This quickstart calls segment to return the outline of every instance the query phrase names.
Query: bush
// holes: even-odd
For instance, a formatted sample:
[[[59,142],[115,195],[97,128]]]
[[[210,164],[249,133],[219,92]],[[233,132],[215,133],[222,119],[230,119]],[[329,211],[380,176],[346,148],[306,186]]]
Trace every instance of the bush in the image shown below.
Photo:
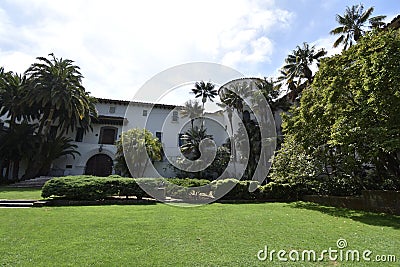
[[[259,198],[265,200],[270,200],[289,201],[293,201],[301,199],[304,195],[308,194],[312,194],[315,192],[301,184],[281,183],[272,182],[260,187],[260,193]]]
[[[200,193],[209,195],[211,191],[214,198],[225,200],[274,200],[287,201],[296,200],[304,194],[304,188],[299,185],[294,185],[287,183],[278,183],[272,182],[260,187],[258,181],[240,181],[236,179],[230,179],[218,180],[211,182],[207,180],[193,179],[187,179],[170,178],[165,180],[169,183],[164,184],[162,178],[125,178],[115,175],[107,177],[97,177],[87,175],[69,176],[58,178],[47,181],[42,190],[42,197],[47,198],[53,196],[59,197],[71,200],[100,200],[115,196],[135,196],[139,199],[152,196],[161,199],[166,195],[174,198],[187,199],[200,197]]]
[[[209,194],[211,190],[210,181],[203,179],[193,179],[187,178],[183,179],[177,178],[170,178],[166,179],[169,183],[165,184],[166,195],[176,198],[186,199],[194,197],[199,197],[200,193]]]
[[[86,175],[81,175],[79,176],[68,176],[49,180],[42,189],[42,197],[47,198],[53,196],[61,197],[66,199],[75,200],[99,200],[114,196],[136,196],[139,200],[143,197],[148,197],[148,194],[140,187],[138,183],[145,184],[145,178],[139,182],[137,179],[127,178],[123,178],[115,175],[107,177],[97,177]],[[156,184],[155,179],[148,178],[146,183],[150,186]]]
[[[218,180],[211,182],[211,186],[213,193],[214,197],[219,198],[223,200],[256,200],[259,195],[259,183],[256,181],[240,181],[236,179],[231,178],[231,179]],[[249,189],[256,189],[252,192],[249,192]]]

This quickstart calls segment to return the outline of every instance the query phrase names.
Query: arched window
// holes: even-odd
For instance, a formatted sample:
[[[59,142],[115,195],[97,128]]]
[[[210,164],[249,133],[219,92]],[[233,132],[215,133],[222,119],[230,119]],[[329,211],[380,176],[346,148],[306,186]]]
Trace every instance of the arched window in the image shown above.
[[[117,136],[118,130],[116,127],[108,126],[103,126],[105,127],[101,127],[100,132],[99,140],[99,144],[114,144],[116,140]]]

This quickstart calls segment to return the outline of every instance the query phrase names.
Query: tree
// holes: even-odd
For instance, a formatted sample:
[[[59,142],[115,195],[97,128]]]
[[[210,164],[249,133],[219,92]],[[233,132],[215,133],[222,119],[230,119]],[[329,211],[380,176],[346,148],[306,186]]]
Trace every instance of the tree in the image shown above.
[[[67,140],[62,140],[61,137],[66,133],[80,127],[86,132],[91,129],[91,118],[97,115],[95,107],[95,101],[84,88],[81,81],[83,77],[79,71],[79,67],[74,65],[72,60],[59,58],[50,53],[51,59],[38,57],[39,62],[31,65],[25,73],[27,78],[26,83],[26,93],[23,100],[24,105],[39,112],[40,116],[38,129],[36,134],[40,136],[41,141],[36,149],[39,156],[32,157],[29,161],[27,169],[23,178],[28,179],[33,178],[38,175],[45,175],[49,170],[50,166],[48,162],[54,160],[44,155],[56,155],[61,153],[53,153],[47,143],[53,143],[55,147],[73,148]],[[56,136],[52,136],[51,129],[53,126],[56,130]]]
[[[196,99],[197,98],[201,97],[202,99],[202,108],[204,114],[204,106],[207,101],[207,99],[213,102],[213,100],[218,94],[216,88],[215,90],[215,85],[210,82],[205,83],[204,81],[200,81],[195,83],[195,88],[191,89],[191,93],[195,94]],[[202,120],[202,128],[204,125],[204,120]]]
[[[29,110],[27,108],[23,103],[24,97],[26,94],[26,77],[12,72],[4,72],[4,68],[0,68],[0,116],[5,116],[8,118],[8,122],[11,128],[19,121],[25,120],[29,119],[33,117],[37,118],[38,117],[37,113],[33,116],[34,112],[34,108]]]
[[[382,16],[370,17],[374,10],[373,6],[364,11],[364,6],[361,4],[357,5],[354,5],[350,7],[346,7],[346,10],[343,16],[336,14],[336,21],[341,25],[330,32],[330,33],[334,35],[341,35],[334,43],[333,47],[338,47],[341,43],[344,45],[343,50],[345,50],[350,47],[360,39],[366,32],[368,28],[366,23],[369,23],[369,28],[381,28],[384,24],[383,19],[387,16]]]
[[[21,161],[26,160],[35,155],[37,156],[35,148],[38,141],[34,135],[34,133],[36,126],[25,121],[21,122],[23,123],[14,124],[6,129],[0,129],[0,163],[2,161],[1,174],[5,168],[5,173],[4,178],[8,180],[14,180],[18,178],[19,168]]]
[[[325,56],[327,52],[323,48],[316,51],[315,46],[310,47],[308,43],[304,42],[302,47],[298,46],[292,52],[292,54],[289,54],[285,60],[286,64],[282,67],[281,72],[282,75],[278,78],[279,85],[286,84],[292,93],[292,100],[296,99],[301,93],[304,89],[312,84],[314,76],[312,71],[310,67],[314,62],[319,63],[321,57]]]
[[[200,148],[200,144],[203,140],[207,138],[212,139],[212,136],[207,134],[206,132],[206,128],[200,127],[202,128],[198,128],[196,125],[193,129],[190,129],[183,134],[182,139],[184,142],[180,149],[185,156],[191,160],[196,160],[200,158],[201,156]]]
[[[29,87],[29,92],[26,97],[26,103],[31,107],[39,106],[42,116],[39,126],[39,132],[46,136],[49,134],[51,126],[56,126],[59,130],[59,134],[68,133],[69,130],[73,130],[78,127],[82,128],[85,132],[91,128],[91,117],[96,115],[95,104],[95,100],[89,94],[82,85],[82,75],[79,70],[79,66],[73,65],[73,61],[68,59],[57,58],[52,54],[48,54],[53,58],[49,59],[42,57],[38,57],[39,62],[31,65],[25,73],[28,78],[27,82]]]
[[[121,138],[116,143],[117,148],[115,168],[124,176],[139,177],[143,177],[149,161],[161,160],[162,157],[161,152],[162,146],[158,139],[158,138],[153,137],[152,133],[145,129],[139,129],[135,128],[121,134]]]
[[[35,128],[35,124],[27,125],[31,120],[39,117],[39,114],[35,108],[29,109],[24,104],[23,100],[26,93],[26,80],[25,76],[10,72],[4,72],[4,68],[0,68],[0,117],[5,115],[8,128],[6,129],[2,129],[0,149],[0,161],[2,161],[2,169],[6,169],[5,174],[5,178],[10,179],[14,179],[18,178],[20,161],[29,157],[27,156],[32,154],[33,146],[33,135]]]
[[[315,165],[313,176],[308,175],[309,180],[320,181],[331,181],[329,192],[342,193],[359,193],[361,189],[383,189],[400,190],[400,119],[398,115],[400,111],[400,35],[396,32],[391,30],[366,34],[358,43],[339,55],[324,59],[312,85],[304,91],[299,107],[294,107],[291,111],[292,115],[284,119],[284,127],[286,138],[301,146],[306,156],[311,158]],[[278,164],[276,168],[282,168],[278,160],[273,164]],[[291,147],[286,145],[286,140],[283,147]],[[277,159],[284,156],[277,155]],[[320,187],[325,185],[321,182]]]
[[[245,99],[249,97],[251,95],[252,91],[250,87],[250,85],[245,79],[244,81],[236,80],[236,81],[229,83],[229,88],[226,88],[226,85],[220,88],[219,93],[220,98],[221,102],[230,107],[234,110],[236,109],[239,113],[243,115],[243,113],[245,105]]]
[[[194,120],[199,117],[203,114],[203,109],[200,105],[198,101],[194,101],[190,100],[186,102],[185,103],[180,112],[181,112],[182,119],[183,118],[187,117],[190,118],[191,122],[191,127],[193,130],[194,126]]]

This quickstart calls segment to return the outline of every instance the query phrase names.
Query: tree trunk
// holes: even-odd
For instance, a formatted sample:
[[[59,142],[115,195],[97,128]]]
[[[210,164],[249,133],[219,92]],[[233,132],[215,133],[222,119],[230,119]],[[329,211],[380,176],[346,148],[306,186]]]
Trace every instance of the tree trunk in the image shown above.
[[[15,160],[14,162],[13,160],[13,167],[12,178],[15,180],[19,180],[19,175],[18,177],[19,172],[19,168],[20,162],[19,160]]]

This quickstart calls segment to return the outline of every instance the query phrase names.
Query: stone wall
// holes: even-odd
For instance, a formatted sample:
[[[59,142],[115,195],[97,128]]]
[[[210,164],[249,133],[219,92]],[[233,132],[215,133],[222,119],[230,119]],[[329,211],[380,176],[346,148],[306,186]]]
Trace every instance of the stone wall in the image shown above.
[[[391,214],[400,215],[400,191],[391,191],[371,190],[366,191],[362,191],[362,196],[350,196],[346,197],[332,196],[328,196],[308,195],[303,197],[304,201],[314,202],[320,204],[330,206],[360,210],[378,212],[382,212]]]

